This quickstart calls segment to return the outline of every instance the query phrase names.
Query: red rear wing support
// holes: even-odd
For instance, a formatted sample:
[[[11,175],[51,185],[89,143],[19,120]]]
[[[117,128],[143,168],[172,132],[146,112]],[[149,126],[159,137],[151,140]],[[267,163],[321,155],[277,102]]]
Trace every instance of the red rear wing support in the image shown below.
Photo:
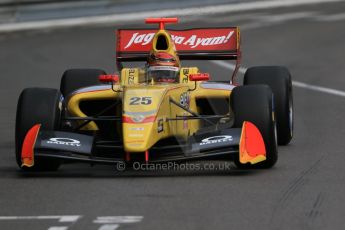
[[[233,79],[236,74],[239,67],[241,57],[240,44],[240,32],[238,27],[229,27],[225,28],[203,28],[183,30],[168,30],[176,47],[180,60],[236,60],[236,66],[232,78]],[[152,41],[157,30],[151,29],[119,29],[117,32],[117,43],[116,58],[118,69],[122,70],[122,62],[146,61],[152,46]],[[164,23],[175,23],[177,19],[173,18],[150,18],[145,21],[148,23],[160,23],[160,28],[164,28]]]
[[[159,24],[159,28],[160,30],[164,30],[165,29],[164,26],[166,23],[178,23],[178,18],[147,18],[146,20],[145,18],[145,23],[148,24],[154,24],[158,23]]]

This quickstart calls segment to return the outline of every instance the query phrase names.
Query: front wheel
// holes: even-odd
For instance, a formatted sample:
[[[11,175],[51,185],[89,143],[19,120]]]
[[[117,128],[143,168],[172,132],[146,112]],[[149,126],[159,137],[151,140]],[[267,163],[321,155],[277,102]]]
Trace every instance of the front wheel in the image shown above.
[[[240,164],[239,159],[235,159],[235,164],[240,168],[270,168],[276,164],[278,158],[276,130],[273,112],[272,90],[267,85],[253,85],[251,86],[239,86],[234,89],[231,94],[231,105],[234,115],[234,127],[241,128],[244,121],[252,122],[259,130],[264,140],[266,151],[266,160],[262,162],[253,165],[247,164]]]
[[[56,130],[60,127],[61,111],[61,95],[59,91],[55,89],[43,88],[28,88],[23,90],[18,100],[16,117],[15,138],[15,151],[16,161],[19,167],[21,167],[21,154],[23,142],[28,130],[37,124],[41,124],[41,130]],[[40,158],[36,157],[34,162],[34,166],[29,168],[21,168],[25,170],[57,170],[60,165],[60,161],[55,159],[45,158]]]

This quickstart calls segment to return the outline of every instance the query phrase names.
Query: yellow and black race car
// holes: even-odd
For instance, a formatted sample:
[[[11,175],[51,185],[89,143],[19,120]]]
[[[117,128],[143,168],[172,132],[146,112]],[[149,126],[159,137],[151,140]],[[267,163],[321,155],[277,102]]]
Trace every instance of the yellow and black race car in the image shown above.
[[[165,30],[165,23],[177,23],[177,18],[148,18],[145,23],[159,23],[159,29],[121,29],[117,31],[117,62],[120,74],[106,74],[103,70],[91,69],[69,69],[63,74],[60,90],[44,88],[25,88],[19,98],[16,119],[16,162],[23,170],[56,170],[61,163],[69,161],[96,164],[112,164],[137,161],[147,163],[214,158],[234,161],[238,167],[255,168],[270,168],[277,162],[277,144],[285,145],[289,143],[293,134],[293,107],[291,77],[287,68],[276,66],[252,67],[245,73],[243,86],[232,84],[240,63],[240,32],[238,27],[220,28],[207,28],[183,30]],[[181,60],[235,60],[236,64],[232,79],[227,82],[211,82],[209,74],[200,72],[198,67],[181,66]],[[123,68],[124,63],[145,61],[144,67],[132,68]]]

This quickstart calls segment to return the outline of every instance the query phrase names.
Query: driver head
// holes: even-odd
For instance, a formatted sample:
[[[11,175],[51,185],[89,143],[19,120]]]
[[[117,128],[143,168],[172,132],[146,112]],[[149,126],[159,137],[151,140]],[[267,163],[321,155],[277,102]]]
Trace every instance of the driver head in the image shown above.
[[[156,82],[162,82],[173,83],[178,82],[179,79],[179,75],[180,65],[178,58],[173,55],[166,52],[152,52],[149,57],[148,60],[148,67],[147,69],[148,79],[152,79]]]

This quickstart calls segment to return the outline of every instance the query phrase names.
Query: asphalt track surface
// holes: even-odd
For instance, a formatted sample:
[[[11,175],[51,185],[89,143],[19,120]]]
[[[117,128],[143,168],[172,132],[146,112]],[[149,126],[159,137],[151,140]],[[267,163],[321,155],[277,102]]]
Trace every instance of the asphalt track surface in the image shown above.
[[[295,131],[293,140],[290,145],[279,148],[279,160],[274,168],[267,170],[209,170],[131,171],[117,172],[113,166],[63,165],[58,172],[24,174],[17,169],[14,157],[14,124],[17,99],[22,88],[36,86],[57,88],[63,71],[72,67],[93,67],[102,68],[109,72],[114,72],[114,28],[130,25],[125,24],[109,27],[91,27],[0,34],[0,216],[17,216],[79,215],[78,221],[60,222],[56,220],[0,220],[0,229],[55,229],[68,229],[99,229],[102,225],[95,219],[106,216],[139,216],[137,223],[122,223],[116,226],[108,224],[108,229],[288,229],[345,229],[345,194],[345,153],[344,149],[345,123],[345,98],[304,88],[294,87],[295,119]],[[287,8],[244,12],[230,15],[211,15],[194,19],[177,26],[182,28],[191,27],[242,25],[243,66],[266,65],[285,65],[290,69],[294,81],[345,91],[345,47],[344,43],[345,31],[345,2],[340,2]],[[202,66],[202,70],[211,72],[215,79],[225,79],[231,73],[227,69],[206,61]]]

